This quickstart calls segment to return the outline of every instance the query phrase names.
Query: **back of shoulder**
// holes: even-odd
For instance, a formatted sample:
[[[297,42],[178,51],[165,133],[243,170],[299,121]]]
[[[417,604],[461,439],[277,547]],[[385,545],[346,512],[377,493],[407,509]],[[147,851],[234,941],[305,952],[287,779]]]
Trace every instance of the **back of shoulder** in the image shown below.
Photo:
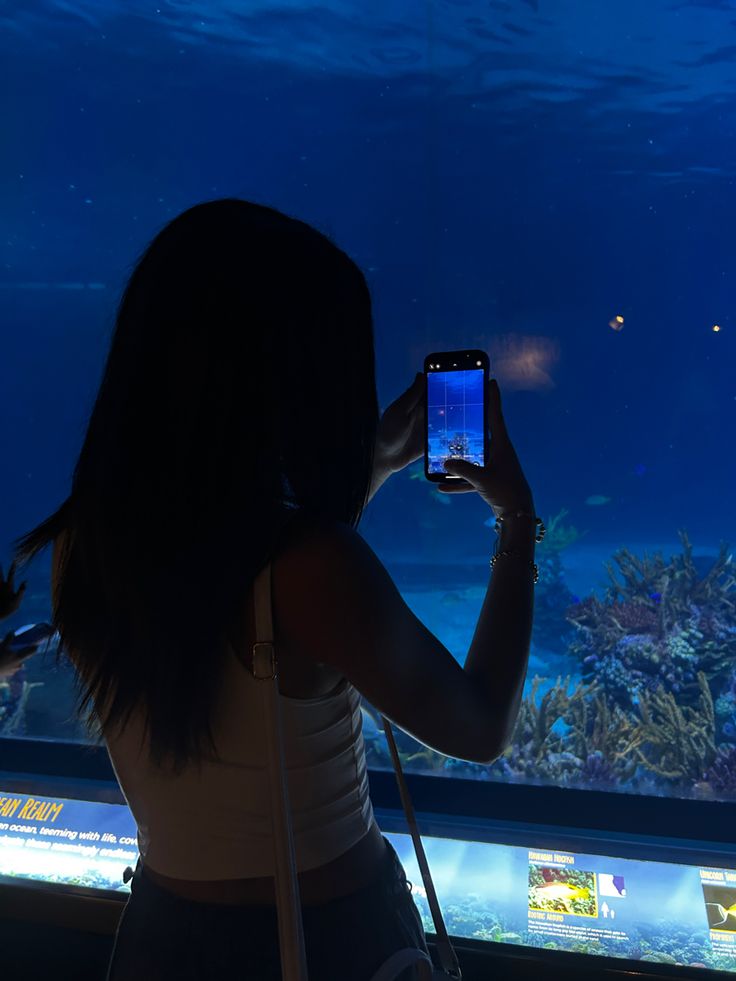
[[[395,604],[401,599],[389,575],[378,558],[362,537],[346,524],[324,519],[312,519],[301,522],[288,546],[274,562],[273,571],[275,611],[290,647],[322,662],[333,663],[336,658],[350,668],[356,657],[347,651],[355,633],[355,626],[369,620],[377,630],[397,612]]]
[[[380,560],[361,536],[346,524],[324,520],[303,521],[287,546],[273,561],[273,590],[276,639],[314,661],[331,665],[347,678],[376,709],[423,744],[445,755],[478,762],[490,762],[501,750],[493,719],[476,685],[441,642],[412,614]]]
[[[349,554],[355,555],[362,547],[370,550],[362,537],[353,528],[342,522],[316,516],[303,516],[293,523],[293,531],[288,541],[288,545],[280,555],[277,561],[290,563],[305,562],[313,564],[323,561],[333,561],[348,558]]]
[[[296,527],[287,547],[274,562],[279,564],[279,570],[274,576],[290,577],[295,576],[301,578],[303,588],[309,589],[308,576],[318,576],[340,581],[342,573],[349,573],[349,579],[361,576],[388,574],[373,551],[359,533],[346,524],[322,518],[303,519]]]

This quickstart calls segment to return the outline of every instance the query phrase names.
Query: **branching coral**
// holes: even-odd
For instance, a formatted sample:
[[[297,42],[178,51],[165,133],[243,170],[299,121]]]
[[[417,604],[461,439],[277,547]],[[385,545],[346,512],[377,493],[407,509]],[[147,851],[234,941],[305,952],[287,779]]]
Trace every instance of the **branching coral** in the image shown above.
[[[725,621],[732,624],[736,619],[736,579],[733,560],[727,543],[721,543],[718,556],[710,569],[701,579],[692,556],[693,548],[686,531],[678,531],[683,551],[666,562],[660,552],[639,558],[625,548],[612,555],[619,568],[615,571],[612,562],[606,564],[610,582],[606,595],[607,602],[611,603],[621,599],[655,607],[659,615],[659,632],[662,636],[672,625],[687,622],[695,612],[704,623]],[[623,585],[618,581],[617,574],[623,578]]]
[[[654,773],[667,779],[701,781],[704,773],[716,759],[714,706],[705,672],[699,672],[697,678],[700,691],[699,708],[680,707],[672,694],[664,691],[642,692],[639,699],[639,710],[641,722],[634,751],[641,762]]]
[[[620,786],[632,779],[640,767],[658,777],[683,783],[700,781],[716,757],[713,703],[705,674],[698,674],[699,706],[695,709],[678,705],[673,695],[660,688],[640,694],[636,715],[614,704],[592,685],[577,684],[569,693],[570,679],[560,680],[539,699],[538,690],[543,679],[535,676],[530,694],[522,703],[512,744],[493,770],[510,778],[523,777],[547,782],[552,778],[558,785],[607,787]]]
[[[543,679],[535,675],[530,693],[522,702],[511,744],[502,758],[493,765],[492,772],[513,779],[524,778],[528,780],[572,786],[581,784],[587,777],[597,785],[610,786],[614,779],[626,778],[628,772],[622,765],[614,777],[614,764],[607,754],[624,753],[619,743],[626,735],[623,729],[616,735],[615,728],[619,720],[613,721],[606,714],[598,722],[595,717],[595,703],[590,704],[595,688],[578,682],[570,691],[570,678],[560,679],[539,699],[538,694]]]
[[[584,700],[591,690],[590,686],[578,683],[572,691],[568,693],[571,681],[570,676],[564,679],[558,678],[556,684],[552,687],[537,701],[539,687],[545,679],[535,676],[533,680],[530,693],[521,703],[512,741],[512,747],[517,750],[527,765],[539,765],[550,751],[560,751],[562,736],[554,733],[553,728],[559,720],[565,722],[568,716],[578,707],[580,711],[584,711]]]
[[[593,701],[584,700],[572,703],[566,720],[570,726],[569,743],[571,750],[583,761],[582,766],[602,775],[607,772],[614,773],[621,783],[633,776],[637,763],[634,752],[643,739],[637,723],[618,705],[614,704],[612,708],[602,692],[596,691]]]

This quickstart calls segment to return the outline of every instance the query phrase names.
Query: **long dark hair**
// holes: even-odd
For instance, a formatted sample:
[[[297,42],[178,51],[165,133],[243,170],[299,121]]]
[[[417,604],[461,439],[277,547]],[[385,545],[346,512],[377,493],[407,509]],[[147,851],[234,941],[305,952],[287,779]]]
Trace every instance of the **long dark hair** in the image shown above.
[[[58,587],[53,605],[53,622],[61,636],[61,650],[73,651],[78,681],[77,713],[85,718],[89,733],[125,725],[135,707],[143,707],[152,758],[179,768],[215,749],[210,719],[226,654],[225,630],[244,603],[254,577],[279,546],[293,515],[325,517],[357,526],[368,495],[378,418],[370,295],[364,277],[352,260],[316,229],[270,208],[234,198],[198,204],[175,218],[154,239],[136,265],[121,300],[105,370],[66,502],[40,525],[16,541],[16,560],[24,563],[58,538],[61,544]]]

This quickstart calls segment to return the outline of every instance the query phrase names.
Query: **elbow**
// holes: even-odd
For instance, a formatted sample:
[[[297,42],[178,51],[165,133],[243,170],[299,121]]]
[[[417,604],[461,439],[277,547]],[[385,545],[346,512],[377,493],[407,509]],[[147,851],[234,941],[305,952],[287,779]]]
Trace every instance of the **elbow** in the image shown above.
[[[506,715],[499,713],[496,717],[494,725],[490,735],[490,742],[488,748],[487,759],[483,762],[487,765],[491,765],[505,753],[513,741],[518,721],[519,706],[518,702]]]
[[[490,766],[498,760],[504,753],[507,747],[507,744],[497,744],[491,748],[490,752],[485,753],[483,759],[479,761],[484,765]]]
[[[506,751],[511,744],[513,735],[513,729],[500,732],[497,731],[492,733],[490,742],[484,754],[484,758],[481,762],[485,765],[490,765],[497,761]]]

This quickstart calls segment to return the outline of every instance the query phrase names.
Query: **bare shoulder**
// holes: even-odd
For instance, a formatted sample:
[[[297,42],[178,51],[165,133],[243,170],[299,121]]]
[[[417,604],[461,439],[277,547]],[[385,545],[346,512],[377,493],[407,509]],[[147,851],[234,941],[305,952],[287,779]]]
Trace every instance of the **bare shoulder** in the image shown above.
[[[278,566],[281,576],[301,575],[308,568],[314,572],[320,567],[328,568],[337,563],[344,563],[348,565],[366,566],[371,565],[371,560],[376,558],[375,554],[358,532],[345,523],[315,516],[303,519],[296,523],[286,545],[274,560],[274,569]]]
[[[273,562],[274,611],[277,633],[287,646],[318,662],[328,664],[345,676],[378,711],[424,744],[445,755],[484,763],[501,751],[495,724],[477,687],[448,650],[410,610],[380,559],[358,532],[343,523],[312,519],[301,524]]]

